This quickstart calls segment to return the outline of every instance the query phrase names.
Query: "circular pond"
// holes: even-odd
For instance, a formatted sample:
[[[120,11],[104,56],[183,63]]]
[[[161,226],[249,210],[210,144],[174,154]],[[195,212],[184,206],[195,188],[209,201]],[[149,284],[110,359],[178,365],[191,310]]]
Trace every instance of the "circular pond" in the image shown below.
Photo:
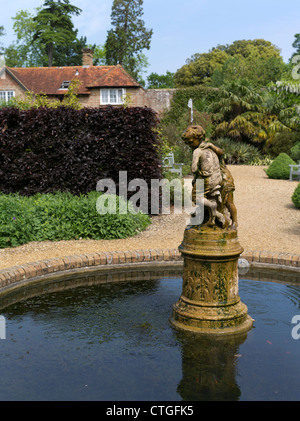
[[[1,299],[2,335],[5,327],[5,339],[0,339],[0,401],[45,401],[168,401],[239,400],[243,401],[280,400],[298,401],[300,397],[300,338],[300,293],[299,274],[290,275],[264,271],[252,271],[240,276],[239,289],[241,299],[248,307],[249,315],[255,319],[254,328],[246,334],[239,336],[206,338],[189,332],[177,331],[170,323],[173,305],[182,293],[181,269],[152,271],[141,269],[132,272],[98,273],[30,287]],[[299,328],[291,320],[299,314]]]

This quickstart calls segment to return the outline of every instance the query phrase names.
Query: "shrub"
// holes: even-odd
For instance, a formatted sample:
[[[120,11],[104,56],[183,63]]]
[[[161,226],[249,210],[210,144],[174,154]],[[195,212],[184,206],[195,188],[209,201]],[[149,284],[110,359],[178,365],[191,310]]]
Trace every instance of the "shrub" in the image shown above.
[[[292,196],[292,200],[294,204],[297,208],[300,208],[300,184],[299,182]]]
[[[4,101],[0,101],[0,108],[13,107],[18,108],[24,110],[32,108],[38,108],[42,107],[51,108],[57,108],[62,105],[76,109],[82,108],[78,97],[78,91],[81,83],[79,79],[76,78],[71,81],[67,90],[63,97],[62,102],[58,99],[51,99],[45,94],[35,94],[30,91],[25,92],[25,97],[15,97],[11,98],[8,102]]]
[[[298,162],[299,160],[300,162],[300,142],[297,142],[299,143],[295,143],[297,144],[291,148],[291,153],[290,155],[292,159]]]
[[[267,155],[260,158],[257,158],[250,162],[249,164],[253,166],[269,166],[273,161],[273,159],[269,156]]]
[[[184,205],[185,195],[184,183],[184,179],[180,177],[179,173],[175,173],[168,171],[163,172],[164,180],[166,180],[166,185],[163,185],[162,192],[162,193],[168,202],[168,193],[169,191],[169,203],[166,204],[168,205],[170,203],[171,207],[172,206],[181,202],[182,206]]]
[[[229,138],[218,138],[212,142],[217,146],[224,150],[224,159],[227,164],[251,164],[257,162],[262,159],[262,157],[259,151],[255,146],[251,145],[241,142],[236,142]]]
[[[132,236],[146,228],[151,222],[149,216],[141,213],[135,213],[132,209],[126,214],[118,214],[119,206],[129,206],[122,198],[116,197],[117,214],[99,214],[96,207],[97,201],[101,194],[97,192],[91,192],[86,195],[74,196],[69,193],[56,192],[52,194],[37,194],[31,197],[21,196],[17,194],[0,194],[0,248],[13,247],[32,241],[37,241],[54,240],[52,241],[79,239],[117,239]]]
[[[96,189],[97,182],[104,178],[112,178],[116,184],[118,194],[119,176],[119,171],[127,171],[128,181],[138,178],[145,180],[150,187],[151,179],[161,179],[161,159],[159,153],[159,139],[154,130],[157,123],[157,117],[153,110],[146,108],[84,108],[80,110],[62,106],[57,108],[33,108],[26,110],[21,110],[17,108],[4,108],[0,110],[0,191],[7,193],[17,193],[28,196],[38,193],[49,193],[57,191],[69,192],[76,195],[85,194]],[[135,193],[131,192],[128,198]],[[149,186],[149,196],[151,191]]]
[[[160,122],[160,127],[161,133],[164,138],[166,142],[173,151],[175,155],[175,162],[179,162],[190,165],[192,154],[190,147],[185,144],[182,139],[181,136],[183,132],[188,126],[190,123],[191,116],[190,115],[190,111],[186,111],[181,114],[181,116],[175,121],[169,118],[167,112]],[[211,130],[211,119],[209,114],[202,112],[201,113],[194,109],[194,115],[193,123],[201,125],[205,130],[208,137]]]
[[[290,168],[289,165],[294,164],[296,163],[286,154],[281,152],[277,158],[276,157],[266,171],[266,173],[270,179],[289,179],[290,172]]]
[[[176,89],[173,96],[170,109],[164,113],[164,118],[168,120],[176,123],[188,110],[187,106],[189,99],[193,99],[193,105],[194,111],[204,112],[207,111],[208,106],[211,102],[216,101],[219,96],[219,91],[218,89],[202,86],[196,86],[192,87],[180,89]]]
[[[267,152],[273,157],[277,157],[280,153],[285,153],[290,156],[291,156],[291,150],[296,143],[300,141],[300,133],[296,132],[286,131],[282,131],[284,132],[280,132],[276,133],[275,137],[272,142],[268,148]]]

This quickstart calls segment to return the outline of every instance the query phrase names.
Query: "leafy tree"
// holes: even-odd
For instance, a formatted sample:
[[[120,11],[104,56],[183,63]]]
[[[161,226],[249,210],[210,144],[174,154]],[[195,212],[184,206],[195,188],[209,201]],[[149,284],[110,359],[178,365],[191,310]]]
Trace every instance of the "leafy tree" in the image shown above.
[[[146,64],[145,56],[142,53],[144,49],[149,49],[153,31],[145,28],[145,24],[141,17],[143,14],[142,5],[143,7],[143,0],[114,0],[112,7],[111,18],[113,29],[109,30],[105,44],[106,58],[107,65],[114,65],[119,64],[123,66],[133,77],[138,78],[141,67]]]
[[[1,36],[5,35],[4,28],[4,26],[0,26],[0,36]],[[1,44],[0,42],[0,54],[4,53],[3,52],[2,42]]]
[[[3,56],[2,55],[4,51],[3,46],[2,48],[2,44],[0,41],[0,70],[5,64],[5,60]],[[5,35],[4,31],[4,27],[2,26],[0,26],[0,36],[1,36]]]
[[[71,20],[71,15],[79,15],[81,11],[79,8],[70,4],[69,0],[54,1],[52,0],[45,0],[44,4],[33,19],[36,25],[33,40],[37,40],[44,44],[46,48],[48,59],[48,66],[51,67],[53,63],[54,52],[57,47],[63,47],[69,45],[75,41],[77,33],[74,29],[74,26]]]
[[[94,65],[106,65],[106,56],[105,47],[101,45],[96,45],[88,44],[87,47],[88,48],[92,49],[94,53],[93,55],[93,59]]]
[[[262,86],[272,81],[278,80],[284,72],[286,67],[280,54],[280,50],[270,42],[262,39],[254,40],[241,40],[233,42],[231,45],[219,45],[213,48],[209,53],[195,54],[190,58],[184,66],[177,71],[174,77],[176,87],[192,86],[200,84],[206,84],[215,86],[219,86],[223,84],[225,80],[234,80],[238,78],[246,78],[250,80],[257,86]]]
[[[38,23],[36,18],[42,7],[36,9],[37,14],[35,16],[26,10],[19,11],[13,19],[14,23],[13,28],[16,35],[16,41],[6,48],[5,52],[6,62],[9,67],[37,67],[48,66],[48,57],[46,45],[40,39],[36,37]],[[53,51],[53,60],[52,64],[58,66],[78,66],[82,64],[82,50],[87,44],[86,37],[77,38],[78,30],[74,30],[75,39],[67,44],[63,45],[56,45]],[[88,46],[95,51],[94,60],[95,64],[103,64],[103,60],[104,52],[100,52],[102,48],[95,45]]]
[[[262,39],[257,39],[253,40],[240,40],[234,41],[231,45],[221,46],[217,46],[211,50],[218,50],[225,51],[228,55],[233,56],[237,56],[235,55],[241,56],[245,58],[256,56],[262,58],[268,58],[275,57],[280,58],[280,49],[269,41]]]
[[[174,82],[176,87],[192,86],[211,82],[213,74],[217,69],[221,69],[223,65],[228,58],[228,54],[223,51],[215,49],[208,53],[199,54],[195,54],[191,59],[187,60],[187,64],[182,67],[175,73],[174,78]]]
[[[213,114],[213,118],[216,124],[214,133],[214,137],[227,137],[239,141],[251,142],[261,144],[268,144],[272,142],[276,133],[283,130],[288,130],[287,126],[281,122],[276,114],[272,114],[266,106],[265,100],[261,91],[256,89],[246,80],[237,80],[230,82],[225,82],[219,91],[219,99],[211,104],[209,109]]]
[[[300,35],[299,33],[294,35],[295,39],[292,45],[296,50],[296,51],[293,55],[293,56],[295,55],[299,55],[300,53]]]
[[[212,76],[212,86],[220,86],[226,81],[232,81],[239,78],[247,79],[257,86],[265,86],[272,82],[280,80],[286,69],[286,66],[282,58],[274,57],[267,58],[254,56],[250,56],[246,58],[242,56],[233,56],[228,58],[221,69],[217,69]]]
[[[46,59],[46,53],[45,46],[38,40],[34,40],[34,35],[36,31],[36,23],[32,14],[26,10],[20,10],[13,19],[14,21],[13,27],[16,37],[16,41],[7,47],[5,51],[6,64],[10,67],[29,67],[42,66]],[[38,12],[39,8],[36,9]]]
[[[167,71],[165,75],[159,75],[156,73],[152,73],[147,77],[148,85],[148,89],[159,89],[170,88],[174,88],[174,79],[173,81],[174,74],[169,71]]]
[[[299,109],[300,105],[300,91],[299,82],[294,80],[280,80],[275,83],[271,83],[265,93],[267,100],[267,104],[268,108],[272,113],[277,115],[280,120],[290,129],[294,131],[299,131],[300,123]]]
[[[280,79],[286,69],[286,66],[280,54],[280,49],[269,41],[261,39],[256,39],[254,40],[244,40],[234,41],[231,45],[223,46],[218,46],[214,49],[220,49],[225,52],[230,56],[224,65],[221,71],[221,81],[246,78],[254,84],[258,86],[264,86],[271,82],[275,82]],[[220,75],[215,74],[214,78],[220,77]]]
[[[82,49],[86,47],[87,41],[86,37],[81,37],[80,39],[76,39],[71,43],[67,45],[63,45],[57,46],[53,52],[53,65],[58,66],[78,66],[82,65]],[[95,46],[91,46],[92,50]],[[78,31],[76,29],[76,36]]]

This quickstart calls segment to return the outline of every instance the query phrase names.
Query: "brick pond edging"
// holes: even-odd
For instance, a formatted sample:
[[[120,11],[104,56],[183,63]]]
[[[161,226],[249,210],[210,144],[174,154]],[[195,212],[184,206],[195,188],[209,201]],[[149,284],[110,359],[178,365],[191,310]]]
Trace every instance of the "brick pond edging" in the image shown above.
[[[123,267],[151,264],[156,264],[161,265],[176,262],[179,264],[183,261],[181,254],[177,249],[169,249],[165,250],[147,250],[125,251],[105,252],[54,258],[20,265],[0,270],[0,291],[11,289],[21,284],[33,282],[46,277],[63,275],[69,272],[81,272],[90,270],[111,269]],[[246,259],[252,267],[256,265],[260,266],[271,267],[287,270],[299,271],[299,282],[300,280],[300,256],[286,253],[277,253],[258,251],[243,251],[241,258]]]

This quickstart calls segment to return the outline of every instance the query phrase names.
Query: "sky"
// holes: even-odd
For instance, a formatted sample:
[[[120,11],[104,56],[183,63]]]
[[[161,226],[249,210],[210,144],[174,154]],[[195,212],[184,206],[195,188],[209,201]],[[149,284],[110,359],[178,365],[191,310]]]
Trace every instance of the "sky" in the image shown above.
[[[168,71],[175,72],[186,63],[186,60],[196,53],[205,53],[219,44],[230,44],[236,40],[261,38],[271,42],[280,48],[283,59],[287,62],[295,50],[292,46],[295,34],[300,33],[300,0],[294,0],[193,0],[143,0],[143,19],[147,29],[153,29],[153,33],[150,50],[143,51],[150,62],[144,77],[151,73],[164,74]],[[111,21],[110,17],[113,0],[70,0],[70,3],[82,9],[81,15],[72,18],[75,27],[78,31],[78,36],[86,36],[88,44],[104,45],[106,38],[107,32],[111,27]],[[20,10],[27,10],[32,13],[36,13],[35,8],[43,4],[44,0],[12,0],[8,2],[0,0],[0,25],[4,26],[7,35],[1,37],[0,40],[5,47],[15,40],[12,17]]]

